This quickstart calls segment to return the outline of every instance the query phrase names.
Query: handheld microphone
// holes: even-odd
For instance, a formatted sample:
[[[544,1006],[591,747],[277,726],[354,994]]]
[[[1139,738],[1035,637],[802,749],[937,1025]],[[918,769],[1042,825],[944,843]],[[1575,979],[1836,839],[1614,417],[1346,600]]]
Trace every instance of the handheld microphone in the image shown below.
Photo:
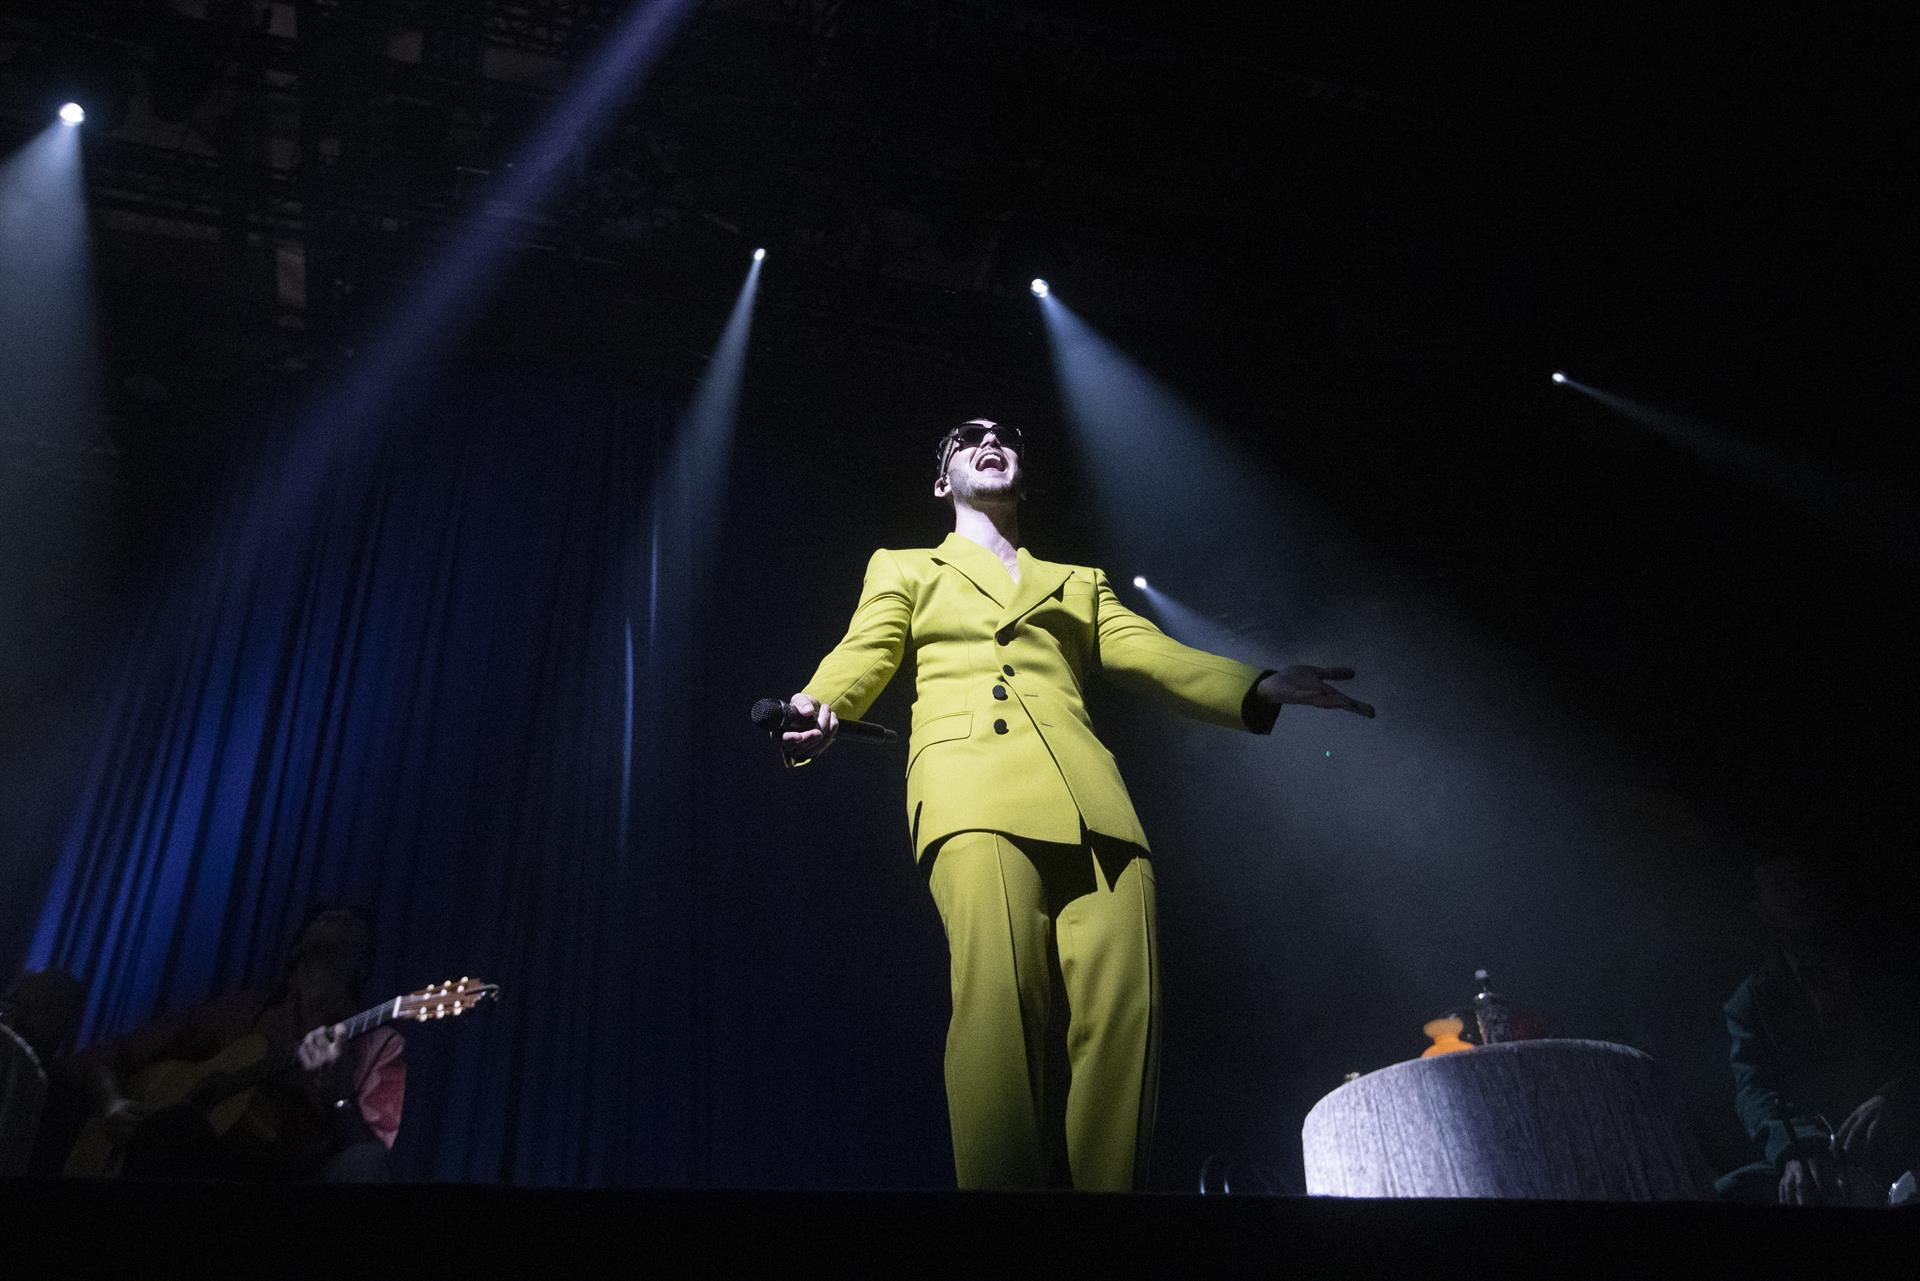
[[[767,698],[754,702],[750,715],[755,726],[772,735],[785,731],[802,732],[817,727],[813,718],[797,712],[791,704],[779,699]],[[895,731],[874,723],[841,718],[838,723],[838,736],[857,741],[888,743],[898,741]]]

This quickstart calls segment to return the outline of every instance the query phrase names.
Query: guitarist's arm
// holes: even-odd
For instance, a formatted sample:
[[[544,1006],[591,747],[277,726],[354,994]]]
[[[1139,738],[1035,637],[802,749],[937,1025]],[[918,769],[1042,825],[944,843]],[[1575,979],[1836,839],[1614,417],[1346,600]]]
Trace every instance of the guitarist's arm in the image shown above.
[[[115,1139],[123,1139],[146,1115],[144,1104],[126,1094],[126,1080],[153,1063],[169,1059],[195,1060],[211,1055],[244,1030],[260,999],[257,994],[245,993],[216,999],[151,1021],[121,1036],[76,1054],[76,1072]]]
[[[123,1141],[148,1113],[144,1106],[126,1095],[120,1076],[110,1060],[103,1057],[87,1063],[82,1069],[83,1082],[94,1103],[95,1111],[105,1120],[109,1134],[116,1142]]]
[[[117,1141],[123,1141],[148,1113],[145,1105],[128,1095],[124,1081],[149,1063],[168,1057],[191,1057],[191,1053],[174,1053],[192,1039],[192,1017],[190,1012],[150,1022],[123,1036],[94,1047],[76,1056],[78,1073],[94,1103],[97,1113],[105,1119],[110,1135]]]

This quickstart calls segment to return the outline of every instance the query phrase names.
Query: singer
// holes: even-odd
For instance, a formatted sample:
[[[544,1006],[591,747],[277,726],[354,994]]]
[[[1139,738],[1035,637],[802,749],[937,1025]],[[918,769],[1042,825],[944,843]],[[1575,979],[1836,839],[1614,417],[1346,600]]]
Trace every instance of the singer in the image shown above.
[[[875,551],[848,631],[791,703],[813,726],[781,734],[783,751],[803,765],[832,745],[840,715],[863,717],[912,646],[918,671],[906,781],[911,846],[927,875],[949,942],[953,1009],[945,1053],[945,1074],[957,1178],[962,1188],[1133,1189],[1144,1177],[1156,1098],[1160,1023],[1153,876],[1144,835],[1112,757],[1094,735],[1081,695],[1090,670],[1195,719],[1265,735],[1286,703],[1375,714],[1328,683],[1353,677],[1350,670],[1298,666],[1266,671],[1179,644],[1120,603],[1101,570],[1039,560],[1020,545],[1019,512],[1025,489],[1025,443],[1018,429],[982,418],[946,431],[937,441],[933,495],[952,506],[955,529],[937,548]]]

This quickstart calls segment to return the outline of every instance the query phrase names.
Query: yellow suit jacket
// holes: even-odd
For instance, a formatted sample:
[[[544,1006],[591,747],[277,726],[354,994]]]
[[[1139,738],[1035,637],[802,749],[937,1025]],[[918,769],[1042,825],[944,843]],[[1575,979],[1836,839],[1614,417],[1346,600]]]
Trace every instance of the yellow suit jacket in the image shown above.
[[[1129,689],[1157,697],[1185,715],[1224,726],[1251,729],[1242,718],[1243,701],[1262,672],[1254,667],[1180,644],[1120,603],[1101,570],[1042,561],[1020,549],[1018,586],[993,552],[954,532],[935,549],[876,550],[868,565],[862,594],[847,632],[803,688],[843,717],[862,718],[911,648],[916,660],[917,684],[907,762],[907,806],[915,858],[944,836],[963,830],[994,830],[1038,840],[1077,843],[1085,830],[1147,846],[1112,754],[1095,737],[1081,693],[1089,670],[1100,670]]]

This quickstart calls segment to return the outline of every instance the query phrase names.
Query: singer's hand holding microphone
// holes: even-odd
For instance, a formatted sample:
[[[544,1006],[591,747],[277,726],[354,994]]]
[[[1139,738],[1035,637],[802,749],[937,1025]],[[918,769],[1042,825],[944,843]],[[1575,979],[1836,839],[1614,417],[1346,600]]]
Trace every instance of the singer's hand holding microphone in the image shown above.
[[[811,759],[827,750],[835,740],[839,726],[839,719],[829,704],[818,702],[802,691],[793,695],[789,701],[790,715],[784,723],[789,727],[780,734],[782,749],[794,761]],[[812,720],[812,726],[797,730],[792,727],[801,723],[801,718]]]
[[[841,733],[856,740],[882,744],[896,742],[895,732],[877,724],[853,720],[841,720],[830,707],[801,691],[786,702],[776,699],[761,699],[751,709],[752,722],[769,735],[790,765],[808,760],[823,753]]]

